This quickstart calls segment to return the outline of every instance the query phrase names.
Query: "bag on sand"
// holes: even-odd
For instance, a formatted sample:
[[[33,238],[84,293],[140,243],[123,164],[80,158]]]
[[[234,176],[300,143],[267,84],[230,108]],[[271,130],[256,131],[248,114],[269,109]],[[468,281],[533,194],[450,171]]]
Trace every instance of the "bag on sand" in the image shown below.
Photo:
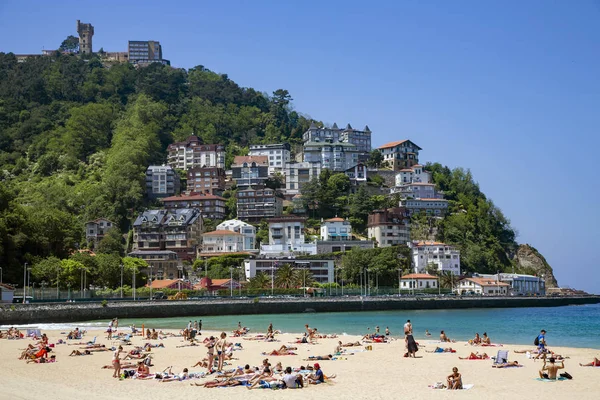
[[[570,380],[573,379],[572,375],[571,375],[567,372],[563,372],[565,373],[561,373],[560,376],[562,377]]]

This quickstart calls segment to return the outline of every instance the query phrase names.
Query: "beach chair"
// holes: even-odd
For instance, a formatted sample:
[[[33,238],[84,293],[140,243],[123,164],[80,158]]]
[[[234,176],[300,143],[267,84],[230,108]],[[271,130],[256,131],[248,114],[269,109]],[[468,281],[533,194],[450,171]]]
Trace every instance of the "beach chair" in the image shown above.
[[[504,364],[508,362],[508,350],[499,350],[496,357],[492,357],[493,361],[494,359],[493,365]]]
[[[88,340],[87,345],[91,345],[95,344],[96,340],[97,337],[95,336],[92,341],[89,341]]]
[[[120,339],[121,344],[131,344],[131,334],[128,334],[124,337]]]

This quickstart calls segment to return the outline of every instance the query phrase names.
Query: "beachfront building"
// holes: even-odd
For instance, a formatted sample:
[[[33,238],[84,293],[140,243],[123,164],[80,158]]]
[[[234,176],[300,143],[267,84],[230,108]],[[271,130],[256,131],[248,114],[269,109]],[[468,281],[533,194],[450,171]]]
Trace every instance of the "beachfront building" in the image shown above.
[[[195,208],[184,208],[182,209],[170,209],[146,210],[137,217],[133,225],[133,251],[140,250],[170,250],[175,252],[180,260],[192,261],[196,256],[197,248],[201,241],[201,236],[203,225],[201,214],[199,210]]]
[[[352,230],[350,222],[346,219],[336,217],[325,220],[322,219],[321,223],[320,232],[320,239],[323,241],[335,241],[352,240]]]
[[[227,230],[241,234],[243,238],[243,251],[255,251],[256,235],[256,228],[252,225],[242,221],[234,219],[235,220],[230,220],[224,221],[218,225],[217,224],[216,230]]]
[[[87,241],[91,248],[95,248],[101,239],[102,240],[108,231],[110,229],[115,227],[115,224],[111,221],[107,219],[103,218],[99,218],[92,221],[88,221],[85,226],[86,241]]]
[[[223,168],[211,167],[194,167],[187,170],[187,191],[190,193],[201,193],[221,196],[225,190],[225,171]]]
[[[201,278],[199,283],[195,284],[193,287],[194,290],[205,290],[211,295],[218,295],[220,291],[227,291],[226,293],[228,294],[232,292],[236,295],[241,286],[240,282],[233,279],[213,279],[206,277]]]
[[[388,164],[394,171],[398,171],[410,168],[418,164],[419,152],[422,149],[410,140],[399,140],[401,141],[390,142],[379,147],[384,159],[384,162]]]
[[[400,285],[400,289],[404,291],[405,290],[407,291],[429,289],[438,289],[439,281],[438,277],[424,273],[415,273],[413,274],[405,275],[401,277]]]
[[[190,208],[199,210],[203,218],[208,218],[218,220],[223,220],[225,216],[225,212],[226,200],[219,196],[202,193],[197,193],[197,194],[169,197],[162,199],[165,208],[170,210],[173,209],[186,209]]]
[[[305,184],[309,182],[314,178],[318,178],[321,172],[321,162],[307,162],[293,163],[289,162],[284,165],[283,173],[285,177],[286,195],[292,196],[295,195],[300,194],[301,190]]]
[[[161,166],[149,166],[146,171],[146,175],[145,179],[146,185],[146,192],[149,199],[151,200],[175,195],[180,192],[180,178],[177,172],[172,167],[163,165]]]
[[[186,171],[190,168],[197,167],[208,167],[225,168],[225,149],[223,145],[215,144],[202,144],[199,137],[193,135],[188,137],[185,141],[173,143],[168,146],[168,163],[172,168],[179,169]]]
[[[396,174],[395,179],[395,186],[399,187],[405,184],[412,183],[431,183],[431,173],[425,170],[422,165],[416,164],[409,168],[402,169]]]
[[[236,194],[237,202],[237,218],[243,221],[256,222],[281,215],[283,210],[283,200],[277,196],[274,189],[267,188],[263,185],[258,185],[242,190],[238,190]]]
[[[251,186],[263,185],[269,176],[269,161],[267,156],[236,156],[232,165],[231,166],[233,180],[236,182],[238,189],[245,189]]]
[[[151,286],[153,290],[162,290],[166,289],[183,290],[192,290],[193,286],[190,282],[182,279],[159,279],[155,280],[152,280],[151,285],[144,285],[147,287]]]
[[[368,216],[367,230],[369,239],[374,239],[377,243],[379,247],[386,247],[400,245],[405,245],[410,239],[410,231],[409,216],[406,209],[399,207],[394,208],[375,210]]]
[[[406,208],[410,215],[423,212],[428,216],[438,217],[442,217],[447,213],[448,207],[448,200],[441,198],[408,198],[400,201],[400,206]]]
[[[216,255],[220,255],[228,253],[236,253],[244,251],[244,242],[242,234],[240,233],[228,230],[218,230],[202,234],[201,256],[206,256],[207,254]]]
[[[408,243],[411,253],[412,262],[415,273],[424,273],[428,267],[434,268],[440,272],[451,272],[453,275],[460,276],[460,253],[457,248],[440,242],[426,241],[414,241]]]
[[[474,274],[475,277],[494,280],[498,279],[502,282],[506,283],[510,285],[509,293],[512,295],[534,296],[542,296],[546,294],[545,282],[543,276],[540,277],[531,275],[508,273],[502,273],[498,274]]]
[[[263,156],[268,157],[268,174],[271,175],[277,172],[282,172],[286,163],[291,161],[290,143],[283,143],[281,144],[266,144],[250,145],[249,152],[249,156]]]
[[[248,259],[244,260],[244,267],[246,279],[254,278],[259,272],[272,277],[276,276],[278,268],[284,265],[289,264],[292,268],[301,270],[311,274],[314,280],[319,283],[330,283],[334,282],[334,260],[317,259],[313,260],[296,259],[285,257],[271,257],[267,258],[262,257],[254,259]]]
[[[14,296],[15,288],[7,284],[1,283],[0,284],[0,303],[12,303],[13,301]]]
[[[157,279],[173,279],[183,277],[183,267],[177,255],[174,251],[166,250],[138,250],[128,253],[129,257],[139,258],[143,260],[148,264],[148,268],[143,268],[141,272],[147,273],[149,277],[151,276]]]
[[[459,281],[457,286],[454,288],[454,292],[461,295],[468,294],[493,295],[500,296],[505,296],[509,294],[510,285],[495,278],[489,278],[473,277],[471,278],[464,278]]]
[[[293,216],[280,216],[280,217],[268,219],[269,229],[269,245],[261,245],[260,255],[284,256],[305,255],[313,255],[317,253],[316,243],[305,243],[304,226],[306,218]]]

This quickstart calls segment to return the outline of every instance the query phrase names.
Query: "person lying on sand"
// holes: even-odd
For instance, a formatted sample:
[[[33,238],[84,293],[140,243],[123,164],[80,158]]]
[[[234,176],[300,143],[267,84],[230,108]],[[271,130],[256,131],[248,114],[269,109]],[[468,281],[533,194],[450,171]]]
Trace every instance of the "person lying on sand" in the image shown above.
[[[188,379],[189,379],[188,369],[186,368],[185,367],[181,373],[176,375],[172,374],[171,368],[169,368],[168,376],[161,379],[160,378],[160,382],[161,382],[182,381]]]
[[[78,350],[73,350],[69,356],[80,356],[91,355],[93,354],[89,351],[91,350],[85,350],[82,352]]]
[[[47,358],[43,357],[34,359],[27,360],[26,363],[49,363],[56,362],[56,356],[54,355],[50,356],[52,357]]]
[[[448,348],[443,348],[437,347],[432,351],[426,351],[429,353],[454,353],[457,351],[450,347]]]
[[[462,377],[460,373],[459,374],[458,369],[457,367],[453,367],[452,372],[452,374],[447,377],[447,386],[449,390],[455,390],[462,389]]]
[[[27,348],[22,352],[19,358],[21,360],[25,359],[32,358],[32,356],[40,350],[40,347],[33,346],[32,344],[29,344]]]
[[[519,364],[518,361],[514,361],[512,362],[508,362],[500,364],[492,365],[493,368],[504,368],[517,367],[521,367],[524,365]]]
[[[598,358],[594,357],[594,360],[590,363],[584,364],[580,363],[579,365],[581,366],[588,367],[588,366],[595,367],[600,367],[600,360]]]
[[[190,383],[191,386],[199,386],[207,388],[225,387],[244,386],[248,384],[248,381],[243,379],[235,379],[231,380],[225,379],[226,380],[213,379],[215,380],[208,381],[204,383]]]
[[[278,356],[291,355],[295,355],[297,354],[292,351],[292,349],[296,349],[295,347],[289,348],[288,348],[284,345],[278,350],[276,349],[268,353],[263,352],[262,355]]]
[[[466,360],[480,360],[489,359],[489,356],[485,353],[480,354],[471,352],[471,354],[467,357],[459,357],[459,359]]]
[[[310,356],[306,359],[305,359],[306,361],[323,360],[330,360],[334,357],[330,354],[322,356],[321,355],[315,356]]]
[[[362,346],[362,344],[358,341],[354,342],[351,342],[343,344],[342,343],[342,347],[347,347]]]

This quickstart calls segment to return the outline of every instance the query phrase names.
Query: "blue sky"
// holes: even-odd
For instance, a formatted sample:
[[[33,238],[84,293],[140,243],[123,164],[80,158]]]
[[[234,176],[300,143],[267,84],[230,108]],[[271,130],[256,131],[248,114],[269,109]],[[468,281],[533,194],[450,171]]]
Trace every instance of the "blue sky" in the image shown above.
[[[367,123],[373,132],[373,145],[408,138],[422,147],[421,162],[436,161],[449,166],[470,168],[483,191],[502,209],[519,233],[518,242],[531,244],[545,255],[561,284],[600,293],[600,263],[592,251],[600,238],[598,200],[600,187],[596,164],[600,129],[600,0],[560,1],[390,1],[185,1],[171,2],[63,1],[57,2],[0,0],[0,52],[33,53],[57,47],[67,35],[75,34],[76,19],[95,25],[94,48],[125,52],[128,40],[160,40],[164,55],[174,66],[187,68],[200,65],[227,75],[238,83],[269,93],[281,87],[291,91],[295,109],[316,119],[361,127]]]

